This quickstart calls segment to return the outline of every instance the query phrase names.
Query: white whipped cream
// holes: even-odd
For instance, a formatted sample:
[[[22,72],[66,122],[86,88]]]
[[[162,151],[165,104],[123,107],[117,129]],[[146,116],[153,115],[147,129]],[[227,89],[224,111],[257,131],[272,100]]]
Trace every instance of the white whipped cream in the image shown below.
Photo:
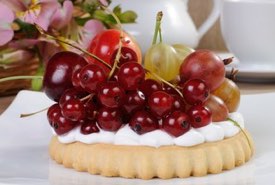
[[[140,135],[136,133],[127,125],[126,125],[119,129],[116,133],[102,130],[100,132],[87,135],[82,134],[80,131],[80,126],[67,133],[57,137],[61,143],[70,143],[78,141],[84,143],[88,144],[101,143],[105,143],[119,145],[137,145],[157,147],[171,145],[185,146],[186,147],[197,145],[206,142],[213,142],[222,140],[233,136],[239,133],[240,129],[236,126],[230,121],[223,121],[221,122],[214,122],[204,127],[198,128],[192,128],[184,134],[178,137],[174,137],[165,132],[161,130],[157,130]],[[237,122],[244,129],[244,120],[242,115],[237,112],[229,114],[229,118]]]

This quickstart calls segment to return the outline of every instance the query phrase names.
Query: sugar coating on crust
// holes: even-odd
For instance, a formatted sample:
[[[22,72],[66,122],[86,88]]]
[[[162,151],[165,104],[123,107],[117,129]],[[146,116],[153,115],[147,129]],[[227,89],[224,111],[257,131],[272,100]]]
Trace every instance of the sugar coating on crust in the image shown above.
[[[245,131],[249,139],[249,142],[242,132],[241,132],[235,136],[218,142],[206,143],[191,147],[171,146],[163,146],[158,148],[146,146],[134,146],[103,144],[84,144],[79,142],[75,142],[70,144],[63,144],[59,142],[56,136],[52,137],[49,148],[50,155],[52,159],[68,168],[73,168],[78,171],[86,171],[92,174],[98,174],[109,177],[139,178],[144,179],[150,179],[155,177],[165,179],[177,177],[183,178],[191,176],[203,176],[209,174],[214,174],[222,172],[224,170],[229,170],[241,165],[248,161],[252,156],[254,152],[254,145],[251,137],[247,131]]]

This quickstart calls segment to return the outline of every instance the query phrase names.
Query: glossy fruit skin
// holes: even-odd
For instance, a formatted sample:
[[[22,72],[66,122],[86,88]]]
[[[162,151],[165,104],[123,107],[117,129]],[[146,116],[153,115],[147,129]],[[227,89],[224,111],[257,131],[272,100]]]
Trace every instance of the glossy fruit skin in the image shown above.
[[[63,116],[61,112],[61,108],[57,105],[59,104],[55,104],[49,108],[47,116],[48,116],[49,123],[50,123],[54,130],[57,135],[61,135],[66,133],[70,131],[77,126],[77,122],[74,122],[67,119]]]
[[[200,104],[204,102],[208,99],[210,94],[210,90],[207,86],[205,82],[199,79],[191,79],[184,83],[182,88],[182,92],[186,102],[191,105],[193,105]]]
[[[131,91],[127,92],[123,106],[124,110],[128,113],[126,114],[133,114],[131,113],[138,111],[136,110],[140,110],[144,108],[145,104],[146,103],[144,94],[140,91]]]
[[[192,107],[187,111],[187,115],[189,116],[189,120],[192,127],[197,128],[203,127],[211,123],[212,119],[211,112],[209,109],[202,105],[196,105]]]
[[[71,99],[67,101],[66,101],[63,106],[61,110],[62,111],[62,115],[67,119],[73,121],[79,121],[84,119],[86,115],[85,113],[86,113],[84,105],[81,101],[82,100],[76,99]]]
[[[138,134],[140,135],[144,134],[148,132],[150,132],[159,128],[158,121],[154,116],[147,111],[143,110],[139,111],[137,111],[132,117],[129,123],[130,128]]]
[[[85,90],[81,87],[80,76],[80,71],[83,69],[81,68],[73,72],[72,77],[72,83],[74,87],[75,88],[79,90],[83,91]]]
[[[223,100],[227,107],[229,111],[230,112],[234,112],[238,109],[240,102],[240,91],[237,85],[231,80],[226,78],[222,84],[214,91],[212,93],[217,96],[219,97]]]
[[[87,94],[86,92],[82,91],[79,90],[74,88],[69,88],[71,89],[67,89],[66,92],[65,90],[61,97],[59,101],[59,104],[61,108],[63,107],[64,103],[71,99],[80,99],[86,96]]]
[[[114,29],[106,29],[108,30],[104,30],[95,36],[90,45],[88,49],[88,51],[95,55],[101,59],[109,64],[113,64],[114,55],[117,53],[117,49],[119,48],[120,30]],[[134,39],[129,35],[125,32],[123,32],[122,53],[126,54],[124,53],[129,53],[129,50],[132,50],[136,54],[138,63],[141,63],[142,59],[141,51],[138,45]],[[101,66],[106,71],[104,72],[108,72],[111,70],[106,67],[106,66],[95,59],[93,58],[88,58],[89,62]],[[133,55],[135,54],[130,54]]]
[[[98,87],[98,98],[101,104],[106,107],[111,108],[117,108],[121,106],[124,102],[125,98],[125,92],[123,88],[118,84],[118,82],[109,81],[101,83]]]
[[[166,115],[170,112],[171,112],[173,106],[174,100],[172,96],[163,91],[157,91],[152,93],[148,100],[148,105],[151,111],[157,118],[161,118]]]
[[[156,91],[160,91],[162,87],[161,88],[161,84],[157,81],[152,79],[146,79],[141,85],[140,83],[139,90],[147,97],[149,97],[152,93]]]
[[[87,92],[91,93],[95,93],[97,88],[97,85],[102,82],[104,82],[107,80],[107,76],[104,70],[99,66],[93,64],[89,64],[82,68],[79,75],[80,81],[80,83],[83,89],[84,88]]]
[[[205,106],[211,111],[212,115],[212,121],[214,122],[225,121],[228,117],[229,111],[226,105],[223,101],[223,100],[218,97],[214,95],[211,95],[208,99],[204,104],[204,106]]]
[[[81,125],[80,132],[85,135],[91,134],[94,133],[98,133],[100,131],[98,127],[99,126],[97,126],[95,121],[89,120],[91,121],[86,121]]]
[[[182,97],[181,97],[178,95],[172,95],[173,99],[174,99],[172,109],[172,111],[180,111],[185,112],[185,109],[186,107]]]
[[[171,46],[167,44],[163,43],[158,43],[153,45],[148,49],[148,50],[145,55],[144,64],[146,69],[147,69],[161,77],[165,80],[168,81],[173,80],[178,74],[179,68],[181,64],[182,60],[180,60],[177,56],[176,50]],[[155,79],[155,77],[149,74],[146,76],[149,78]]]
[[[53,127],[54,120],[55,120],[60,113],[61,109],[60,110],[59,104],[52,104],[54,105],[50,106],[47,112],[47,118],[51,127]]]
[[[96,102],[95,102],[92,100],[89,101],[84,104],[84,105],[86,113],[86,118],[89,120],[95,120],[98,112],[98,107],[99,107]]]
[[[87,65],[87,61],[81,56],[75,53],[67,51],[63,51],[65,52],[61,52],[57,53],[51,57],[46,66],[43,81],[43,89],[47,96],[51,99],[57,102],[58,102],[61,96],[65,90],[73,87],[72,81],[71,80],[73,72]]]
[[[112,109],[105,107],[103,107],[99,110],[97,118],[97,122],[100,128],[107,131],[117,131],[123,124],[122,119],[122,115],[119,109]]]
[[[196,51],[187,56],[183,62],[180,67],[180,73],[181,81],[184,82],[191,79],[199,79],[203,80],[210,89],[210,91],[212,91],[219,87],[224,80],[225,76],[225,69],[224,64],[220,57],[215,54],[214,52],[207,50],[196,50]]]
[[[122,65],[118,71],[118,81],[121,87],[122,87],[126,90],[136,90],[142,84],[145,79],[145,71],[143,67],[138,63],[134,62],[127,62]]]
[[[165,118],[162,125],[162,129],[166,131],[168,133],[173,136],[178,137],[182,135],[188,131],[190,130],[191,126],[189,122],[189,119],[187,114],[181,111],[176,111],[172,113]]]

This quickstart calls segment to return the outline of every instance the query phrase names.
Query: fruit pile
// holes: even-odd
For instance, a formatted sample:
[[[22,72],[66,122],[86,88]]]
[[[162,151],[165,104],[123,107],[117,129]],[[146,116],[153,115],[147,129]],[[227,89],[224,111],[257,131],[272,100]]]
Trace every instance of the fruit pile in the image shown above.
[[[228,113],[236,110],[240,100],[240,94],[238,89],[234,82],[224,77],[225,73],[224,62],[213,52],[206,50],[190,51],[189,55],[183,58],[178,71],[171,71],[177,74],[175,79],[168,81],[141,65],[141,57],[140,50],[137,45],[130,36],[123,32],[123,38],[119,45],[119,40],[121,36],[120,31],[112,29],[103,31],[93,40],[89,51],[99,58],[104,59],[103,62],[94,58],[87,58],[87,60],[82,56],[72,52],[61,52],[56,54],[48,61],[43,81],[44,90],[48,97],[57,102],[48,109],[47,116],[50,124],[58,135],[65,134],[76,127],[80,126],[82,134],[91,134],[103,130],[115,132],[126,124],[129,124],[130,128],[138,134],[142,134],[153,131],[157,129],[161,129],[173,136],[177,137],[187,132],[191,127],[195,128],[199,128],[207,125],[213,121],[222,121],[227,119]]]

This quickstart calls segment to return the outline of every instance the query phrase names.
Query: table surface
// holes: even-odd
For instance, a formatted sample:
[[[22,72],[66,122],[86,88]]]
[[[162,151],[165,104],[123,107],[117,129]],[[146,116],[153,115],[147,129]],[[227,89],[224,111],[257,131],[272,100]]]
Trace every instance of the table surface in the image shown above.
[[[242,94],[257,94],[266,93],[275,92],[275,83],[271,84],[260,84],[242,83],[238,83],[238,85],[240,89]],[[15,96],[10,96],[6,97],[0,97],[0,114],[8,107],[13,100]]]

